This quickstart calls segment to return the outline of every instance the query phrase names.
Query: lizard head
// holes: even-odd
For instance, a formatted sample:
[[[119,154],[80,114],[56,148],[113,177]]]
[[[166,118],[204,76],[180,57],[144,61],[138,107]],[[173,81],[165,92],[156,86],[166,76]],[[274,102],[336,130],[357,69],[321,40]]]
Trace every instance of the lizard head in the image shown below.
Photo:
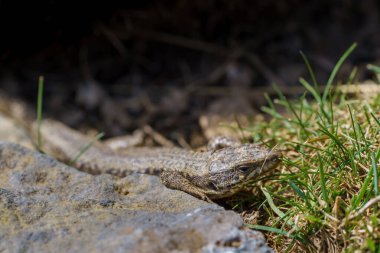
[[[280,153],[255,144],[244,144],[237,147],[226,147],[213,152],[208,162],[209,184],[209,190],[207,194],[213,199],[226,197],[232,195],[243,187],[246,182],[267,172],[275,168],[279,163],[281,155]]]

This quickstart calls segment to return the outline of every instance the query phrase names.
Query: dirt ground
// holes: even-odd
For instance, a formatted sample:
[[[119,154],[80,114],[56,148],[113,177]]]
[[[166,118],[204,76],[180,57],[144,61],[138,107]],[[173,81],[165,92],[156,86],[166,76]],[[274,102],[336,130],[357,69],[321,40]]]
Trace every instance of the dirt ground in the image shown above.
[[[359,45],[339,73],[338,80],[345,82],[354,66],[358,67],[356,80],[365,80],[372,77],[366,67],[368,63],[380,64],[379,4],[376,0],[359,1],[351,0],[333,1],[321,0],[218,1],[131,1],[121,4],[115,1],[103,5],[94,3],[79,5],[61,1],[18,2],[9,0],[0,2],[0,25],[2,33],[0,48],[0,87],[10,95],[23,98],[33,106],[36,102],[38,76],[45,76],[44,117],[51,116],[77,128],[95,128],[111,136],[128,133],[135,129],[148,125],[168,138],[182,145],[196,146],[202,144],[210,115],[219,115],[223,118],[235,119],[240,115],[256,115],[265,102],[263,91],[272,93],[271,84],[275,83],[290,96],[302,95],[302,89],[297,89],[299,76],[310,79],[299,51],[303,52],[308,58],[320,83],[324,84],[337,60],[354,41]]]

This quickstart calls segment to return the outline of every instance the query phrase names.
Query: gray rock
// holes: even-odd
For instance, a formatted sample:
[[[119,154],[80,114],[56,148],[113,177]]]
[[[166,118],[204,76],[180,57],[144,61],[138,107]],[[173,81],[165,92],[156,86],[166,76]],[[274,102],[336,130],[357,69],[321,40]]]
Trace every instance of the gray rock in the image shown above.
[[[63,164],[50,157],[12,143],[0,142],[0,252],[208,252],[274,252],[267,246],[263,234],[242,227],[243,223],[238,214],[228,211],[217,205],[204,202],[180,191],[171,190],[163,186],[157,177],[145,175],[132,175],[121,179],[106,175],[96,176],[84,173]]]

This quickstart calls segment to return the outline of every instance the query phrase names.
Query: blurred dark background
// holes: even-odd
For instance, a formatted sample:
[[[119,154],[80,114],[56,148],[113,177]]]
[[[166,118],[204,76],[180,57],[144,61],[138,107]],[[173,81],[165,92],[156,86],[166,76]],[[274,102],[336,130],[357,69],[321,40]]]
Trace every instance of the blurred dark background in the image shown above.
[[[342,0],[338,1],[319,0],[305,1],[298,0],[234,1],[225,0],[131,1],[88,2],[54,1],[0,1],[0,27],[1,31],[0,52],[0,87],[11,95],[21,97],[33,104],[36,98],[38,76],[43,75],[45,79],[45,111],[73,126],[87,122],[100,128],[110,129],[110,134],[119,134],[148,123],[159,129],[167,129],[190,125],[197,121],[200,114],[212,110],[211,103],[227,96],[231,98],[225,106],[244,113],[248,106],[252,108],[248,113],[256,112],[265,101],[262,96],[262,90],[270,91],[269,85],[275,83],[285,90],[298,85],[298,78],[302,76],[309,79],[306,67],[299,52],[303,52],[308,58],[320,83],[324,83],[337,60],[354,41],[359,45],[343,67],[337,79],[345,82],[354,66],[358,67],[356,80],[365,80],[373,77],[365,67],[369,63],[380,64],[379,1]],[[244,105],[233,106],[234,101],[243,97],[248,102]],[[174,120],[180,116],[190,117],[184,120]],[[223,106],[215,111],[225,111]]]

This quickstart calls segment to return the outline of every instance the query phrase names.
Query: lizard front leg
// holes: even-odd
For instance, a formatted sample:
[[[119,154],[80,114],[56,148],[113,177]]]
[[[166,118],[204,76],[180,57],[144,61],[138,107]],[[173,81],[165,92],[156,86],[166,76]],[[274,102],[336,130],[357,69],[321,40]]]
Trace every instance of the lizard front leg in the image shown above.
[[[180,190],[184,192],[188,193],[196,197],[206,201],[210,203],[213,203],[205,193],[198,187],[194,186],[191,182],[178,172],[174,171],[162,171],[160,174],[160,178],[163,184],[167,187],[173,189]]]

